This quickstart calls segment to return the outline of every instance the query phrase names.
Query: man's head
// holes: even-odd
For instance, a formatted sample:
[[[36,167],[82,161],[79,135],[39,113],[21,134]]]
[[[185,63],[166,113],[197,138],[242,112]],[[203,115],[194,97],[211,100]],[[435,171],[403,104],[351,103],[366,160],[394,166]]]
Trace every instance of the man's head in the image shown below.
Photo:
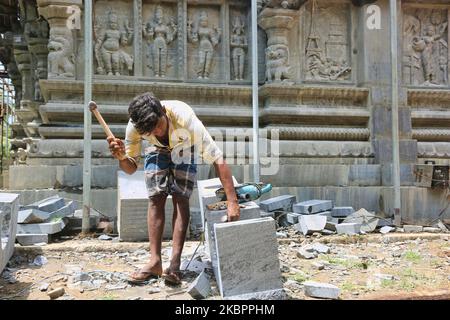
[[[161,120],[164,120],[164,111],[162,106],[159,100],[151,93],[147,92],[134,98],[131,102],[129,106],[128,111],[130,118],[134,126],[139,134],[146,134],[155,133],[155,128],[161,127]]]

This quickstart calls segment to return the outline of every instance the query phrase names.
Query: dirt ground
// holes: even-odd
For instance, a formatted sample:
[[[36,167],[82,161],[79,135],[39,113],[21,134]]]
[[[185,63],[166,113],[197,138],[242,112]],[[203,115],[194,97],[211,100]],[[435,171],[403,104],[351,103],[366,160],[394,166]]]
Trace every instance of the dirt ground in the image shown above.
[[[302,283],[306,281],[315,281],[333,284],[341,289],[340,299],[346,300],[371,299],[450,299],[450,233],[436,234],[405,234],[393,233],[385,235],[375,234],[352,236],[323,236],[319,235],[304,237],[286,229],[286,237],[278,238],[280,265],[285,290],[289,299],[314,299],[305,296]],[[56,242],[41,247],[37,246],[23,247],[17,244],[15,254],[0,277],[0,299],[37,300],[49,300],[48,292],[63,286],[65,294],[57,299],[76,300],[182,300],[193,299],[185,290],[198,274],[192,270],[184,273],[182,286],[177,287],[167,286],[162,279],[156,279],[144,285],[137,286],[127,284],[126,278],[129,274],[143,265],[150,257],[147,243],[129,243],[67,237]],[[298,256],[298,249],[311,243],[322,243],[329,247],[330,253],[319,254],[313,259],[304,259]],[[206,260],[206,248],[198,242],[192,241],[186,243],[182,258],[189,262],[195,252],[195,260]],[[207,264],[207,273],[211,276],[212,294],[208,299],[221,299],[212,275],[211,266]],[[171,247],[171,242],[163,242],[163,257],[164,265],[168,264]]]

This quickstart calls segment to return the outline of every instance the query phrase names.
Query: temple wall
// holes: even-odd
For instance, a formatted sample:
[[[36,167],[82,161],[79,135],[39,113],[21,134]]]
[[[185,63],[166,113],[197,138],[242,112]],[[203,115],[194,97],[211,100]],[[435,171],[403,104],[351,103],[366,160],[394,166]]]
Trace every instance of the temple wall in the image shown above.
[[[281,188],[338,187],[384,188],[391,185],[392,144],[391,139],[391,59],[388,0],[378,0],[374,9],[368,11],[368,6],[355,6],[351,0],[282,1],[260,0],[258,10],[260,125],[263,142],[269,145],[260,156],[269,164],[271,156],[279,155],[280,169],[276,175],[263,174],[263,179]],[[95,0],[93,4],[94,45],[93,98],[115,135],[124,138],[128,104],[135,95],[151,90],[161,99],[180,99],[189,104],[224,148],[242,140],[242,149],[232,149],[229,159],[242,181],[251,181],[252,69],[250,1],[224,0],[117,0],[113,1]],[[83,155],[83,86],[84,73],[83,4],[81,0],[18,1],[17,9],[22,18],[20,23],[9,27],[8,37],[3,38],[3,55],[9,64],[8,70],[18,91],[19,108],[15,128],[15,162],[17,166],[50,166],[54,172],[65,172],[64,167],[81,164]],[[437,164],[448,165],[450,161],[450,105],[448,31],[450,1],[441,0],[422,2],[398,0],[400,100],[399,111],[400,147],[402,186],[415,188],[415,165],[432,159]],[[95,166],[107,166],[112,174],[117,170],[108,151],[103,131],[93,119],[93,162]],[[381,203],[375,198],[367,202],[368,210],[375,203]],[[369,28],[370,23],[381,27]]]

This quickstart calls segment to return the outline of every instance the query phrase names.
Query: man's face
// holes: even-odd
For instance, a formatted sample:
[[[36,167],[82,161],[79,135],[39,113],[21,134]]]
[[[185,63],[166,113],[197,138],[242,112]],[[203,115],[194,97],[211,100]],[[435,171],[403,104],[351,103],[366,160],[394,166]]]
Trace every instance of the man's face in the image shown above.
[[[163,137],[165,134],[166,133],[168,124],[165,116],[164,116],[160,118],[155,128],[152,130],[150,134],[151,134],[158,137]]]

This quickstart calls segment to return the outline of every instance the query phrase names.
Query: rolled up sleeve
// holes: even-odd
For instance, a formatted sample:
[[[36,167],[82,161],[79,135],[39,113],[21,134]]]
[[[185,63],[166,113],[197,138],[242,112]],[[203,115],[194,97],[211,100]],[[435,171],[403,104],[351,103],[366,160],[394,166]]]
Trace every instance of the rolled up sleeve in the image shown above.
[[[126,154],[131,157],[134,158],[141,156],[141,148],[142,141],[141,136],[134,127],[134,125],[129,120],[126,130],[125,144]]]

